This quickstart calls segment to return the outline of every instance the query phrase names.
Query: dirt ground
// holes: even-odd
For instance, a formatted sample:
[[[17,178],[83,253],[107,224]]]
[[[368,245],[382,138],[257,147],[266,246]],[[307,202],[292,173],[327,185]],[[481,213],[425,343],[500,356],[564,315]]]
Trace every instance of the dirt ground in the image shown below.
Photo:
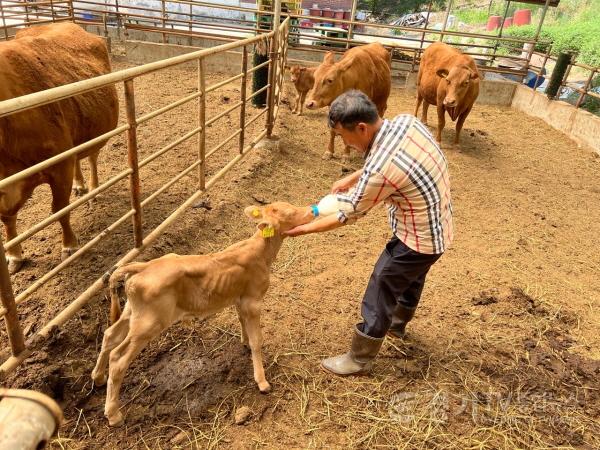
[[[127,375],[122,392],[126,422],[122,428],[109,428],[103,414],[106,389],[93,387],[90,377],[108,319],[108,301],[100,294],[7,380],[6,386],[41,390],[55,398],[64,409],[66,421],[50,447],[79,449],[182,448],[518,448],[600,448],[600,338],[598,236],[600,232],[600,158],[540,121],[507,108],[476,106],[465,125],[462,149],[444,149],[450,162],[456,241],[430,273],[420,306],[404,341],[386,340],[371,377],[335,378],[318,368],[323,357],[347,351],[352,327],[359,319],[361,296],[375,261],[390,235],[383,207],[377,207],[359,223],[325,234],[286,240],[275,264],[270,289],[264,301],[262,320],[267,377],[274,390],[261,396],[253,380],[250,356],[242,347],[235,311],[225,311],[210,320],[178,323],[137,357]],[[189,210],[143,257],[148,260],[168,252],[207,254],[253,234],[253,225],[243,217],[243,206],[282,199],[302,206],[319,199],[342,173],[338,158],[328,162],[320,159],[328,138],[324,110],[295,117],[284,104],[276,132],[280,139],[280,153],[262,149],[253,152],[209,193],[202,207]],[[72,266],[18,307],[29,336],[121,257],[132,244],[129,222],[83,261]],[[136,80],[137,113],[143,114],[194,90],[197,73],[176,68]],[[129,209],[127,181],[74,214],[73,224],[83,243]],[[30,261],[12,280],[18,293],[59,261],[59,226],[53,226],[29,240],[23,248]],[[142,158],[195,126],[196,109],[189,105],[139,128]],[[141,170],[144,197],[196,158],[196,145],[191,141]],[[158,199],[144,214],[145,231],[156,225],[195,190],[196,178],[192,175]],[[100,156],[102,181],[126,166],[126,140],[113,139]],[[21,216],[19,229],[47,215],[48,190],[40,187]],[[414,97],[401,88],[392,90],[387,117],[412,111]],[[209,117],[236,101],[239,91],[232,85],[209,98]],[[236,114],[209,129],[209,148],[236,128]],[[209,160],[212,174],[238,151],[235,143]],[[244,425],[235,425],[235,412],[244,405],[251,411]],[[447,129],[443,141],[450,142],[455,131]],[[359,168],[361,160],[355,156],[351,164]],[[127,66],[116,61],[114,70]],[[1,336],[6,355],[6,335]]]

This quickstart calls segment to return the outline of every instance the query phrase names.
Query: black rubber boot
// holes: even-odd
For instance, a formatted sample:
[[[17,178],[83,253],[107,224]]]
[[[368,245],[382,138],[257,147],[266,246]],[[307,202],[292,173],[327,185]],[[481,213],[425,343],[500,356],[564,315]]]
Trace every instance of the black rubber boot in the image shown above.
[[[407,323],[412,319],[415,313],[416,307],[411,308],[403,305],[398,305],[395,310],[393,316],[391,325],[388,331],[388,335],[395,338],[400,338],[404,337]]]
[[[373,338],[361,332],[355,327],[350,351],[344,354],[324,359],[321,364],[324,369],[334,374],[342,376],[367,373],[371,370],[373,361],[381,348],[384,338]]]

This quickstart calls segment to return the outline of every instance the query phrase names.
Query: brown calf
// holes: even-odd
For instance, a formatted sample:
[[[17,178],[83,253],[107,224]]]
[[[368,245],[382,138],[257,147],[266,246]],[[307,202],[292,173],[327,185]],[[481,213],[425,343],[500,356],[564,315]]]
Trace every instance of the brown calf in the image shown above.
[[[297,92],[296,102],[294,107],[292,110],[292,114],[297,113],[300,117],[303,111],[304,103],[307,93],[313,88],[314,82],[314,74],[317,67],[310,67],[292,66],[287,68],[289,68],[291,76],[291,81],[293,82]]]
[[[261,353],[262,341],[260,326],[260,313],[261,301],[269,286],[270,268],[282,244],[284,231],[309,222],[314,218],[309,207],[298,208],[284,202],[278,202],[262,207],[249,207],[245,209],[246,215],[256,220],[258,230],[253,237],[235,244],[216,254],[182,256],[171,254],[146,262],[128,264],[116,270],[110,278],[111,306],[111,319],[115,323],[104,332],[103,345],[91,377],[98,386],[107,382],[106,368],[108,363],[108,380],[105,409],[105,413],[111,427],[123,423],[123,416],[120,410],[119,392],[126,371],[132,361],[150,341],[173,324],[186,317],[205,318],[235,304],[241,324],[241,341],[251,349],[255,380],[261,392],[266,393],[270,391],[270,386],[265,377]],[[127,301],[121,316],[119,301],[119,289],[124,285]]]

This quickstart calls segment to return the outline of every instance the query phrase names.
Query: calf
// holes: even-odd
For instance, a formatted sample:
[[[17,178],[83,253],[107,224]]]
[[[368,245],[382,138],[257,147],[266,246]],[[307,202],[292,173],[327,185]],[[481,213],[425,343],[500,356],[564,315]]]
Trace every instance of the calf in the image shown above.
[[[441,145],[441,136],[445,123],[445,115],[447,111],[453,121],[457,121],[454,145],[458,147],[460,133],[466,118],[471,110],[479,92],[479,74],[473,58],[444,43],[434,43],[425,50],[421,59],[417,82],[417,101],[414,115],[417,116],[420,105],[423,101],[422,122],[427,124],[427,113],[429,104],[437,106],[438,125],[436,139]]]
[[[296,226],[310,222],[314,217],[310,207],[299,208],[283,202],[279,202],[261,207],[249,207],[245,209],[245,214],[256,221],[258,230],[251,238],[237,243],[216,254],[182,256],[170,254],[148,262],[132,263],[117,269],[110,278],[111,308],[111,319],[114,324],[105,331],[102,346],[92,378],[97,386],[107,382],[106,368],[108,363],[108,380],[105,414],[111,426],[120,425],[124,419],[120,411],[119,393],[125,373],[132,361],[150,341],[173,324],[186,317],[208,317],[231,305],[235,305],[241,324],[241,341],[251,349],[255,380],[261,392],[266,393],[270,391],[270,386],[265,377],[261,354],[262,338],[260,327],[260,313],[261,301],[269,286],[270,268],[281,246],[283,239],[282,233]],[[124,286],[127,302],[121,315],[119,300],[119,289]]]
[[[314,82],[314,74],[317,67],[310,67],[292,66],[287,68],[289,68],[291,76],[291,81],[293,82],[297,92],[297,96],[295,105],[292,111],[292,114],[297,113],[300,117],[302,114],[304,103],[307,93],[313,88]],[[300,109],[298,113],[298,108]]]

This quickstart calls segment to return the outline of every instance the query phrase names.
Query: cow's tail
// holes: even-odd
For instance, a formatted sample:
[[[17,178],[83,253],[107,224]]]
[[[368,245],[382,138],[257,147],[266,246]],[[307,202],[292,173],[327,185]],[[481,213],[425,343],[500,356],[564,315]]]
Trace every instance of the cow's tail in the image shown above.
[[[120,295],[124,288],[128,277],[131,275],[141,272],[148,264],[140,261],[135,263],[131,263],[118,268],[113,272],[108,281],[111,301],[110,315],[111,323],[113,324],[121,317]]]

